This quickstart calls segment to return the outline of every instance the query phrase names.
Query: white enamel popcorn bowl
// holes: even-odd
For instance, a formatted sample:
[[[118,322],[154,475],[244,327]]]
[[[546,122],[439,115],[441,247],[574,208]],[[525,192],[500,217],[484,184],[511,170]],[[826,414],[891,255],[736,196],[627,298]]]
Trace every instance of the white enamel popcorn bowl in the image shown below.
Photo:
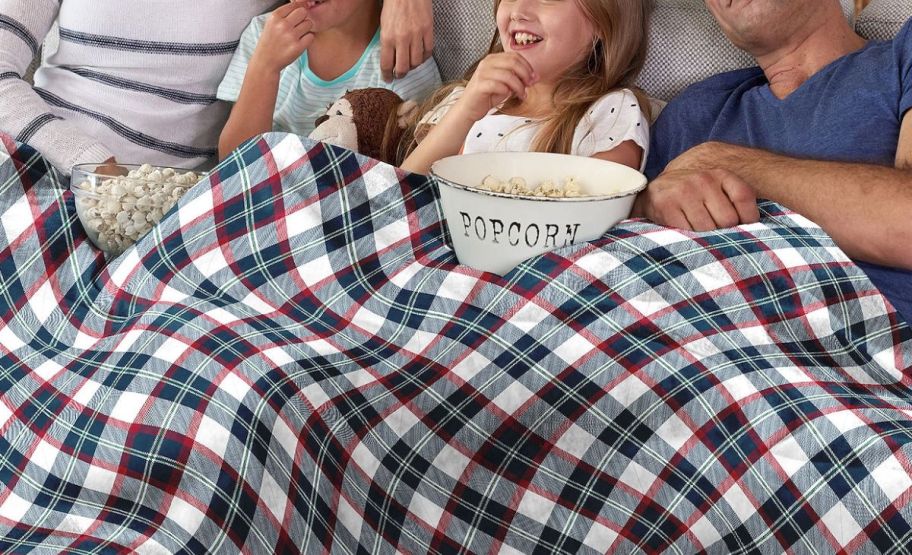
[[[512,153],[499,152],[450,156],[432,164],[431,175],[439,186],[442,207],[457,258],[462,263],[481,270],[503,275],[528,258],[562,247],[599,238],[612,227],[629,216],[637,193],[646,187],[646,178],[642,173],[620,164],[593,158],[547,153]],[[515,177],[522,177],[530,190],[547,181],[562,185],[570,177],[577,182],[584,196],[555,198],[493,192],[480,188],[488,175],[502,182]]]
[[[97,172],[100,164],[82,164],[72,167],[70,189],[74,195],[77,214],[89,238],[94,245],[109,255],[117,256],[150,230],[162,217],[203,175],[199,173],[182,169],[145,165],[118,164],[114,170],[118,175]]]

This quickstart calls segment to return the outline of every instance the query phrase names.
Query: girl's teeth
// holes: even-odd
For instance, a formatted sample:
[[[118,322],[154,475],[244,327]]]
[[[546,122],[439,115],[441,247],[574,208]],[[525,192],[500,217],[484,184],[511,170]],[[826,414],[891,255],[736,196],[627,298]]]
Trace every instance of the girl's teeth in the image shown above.
[[[515,43],[523,45],[537,42],[541,39],[534,35],[528,33],[524,33],[520,32],[515,34]]]

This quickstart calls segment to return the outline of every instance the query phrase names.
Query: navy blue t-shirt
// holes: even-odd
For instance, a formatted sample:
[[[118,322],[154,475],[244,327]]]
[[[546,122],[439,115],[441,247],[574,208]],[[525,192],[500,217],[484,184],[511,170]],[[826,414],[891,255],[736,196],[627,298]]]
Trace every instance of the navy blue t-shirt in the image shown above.
[[[721,74],[688,88],[667,105],[652,128],[652,138],[646,172],[650,179],[656,177],[670,161],[690,148],[707,141],[719,141],[763,149],[797,158],[866,163],[894,166],[902,118],[912,106],[912,24],[910,20],[892,41],[869,42],[865,47],[833,62],[815,74],[785,99],[775,98],[761,68],[750,68]],[[912,272],[859,262],[872,281],[908,321],[912,322]]]

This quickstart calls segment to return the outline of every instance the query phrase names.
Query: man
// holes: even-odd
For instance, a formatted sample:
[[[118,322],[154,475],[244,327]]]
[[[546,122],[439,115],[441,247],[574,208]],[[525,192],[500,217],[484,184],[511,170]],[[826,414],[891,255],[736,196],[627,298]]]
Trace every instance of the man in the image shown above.
[[[68,174],[72,165],[116,160],[192,168],[206,163],[215,157],[219,134],[231,107],[216,99],[216,91],[244,29],[253,17],[268,11],[280,2],[273,0],[242,0],[229,4],[221,0],[130,2],[119,0],[0,0],[0,131],[34,147],[59,169]],[[422,63],[433,51],[433,23],[430,0],[385,0],[381,20],[381,65],[386,77],[401,76]],[[21,79],[55,20],[60,24],[60,42],[57,50],[35,74],[35,87]]]
[[[819,223],[864,270],[906,320],[912,321],[912,117],[912,22],[906,24],[892,42],[865,42],[847,23],[838,0],[706,0],[707,5],[732,43],[754,56],[760,67],[720,74],[690,88],[669,104],[655,124],[646,175],[654,179],[637,201],[636,212],[661,224],[701,231],[757,221],[758,217],[756,197],[774,200]]]

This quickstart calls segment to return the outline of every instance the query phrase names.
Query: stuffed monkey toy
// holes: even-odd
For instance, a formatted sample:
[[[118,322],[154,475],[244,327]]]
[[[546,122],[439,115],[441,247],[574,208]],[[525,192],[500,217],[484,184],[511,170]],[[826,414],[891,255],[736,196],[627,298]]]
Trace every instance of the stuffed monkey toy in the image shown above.
[[[352,150],[387,163],[397,166],[402,163],[404,149],[400,147],[403,136],[418,108],[414,101],[403,101],[395,92],[382,88],[367,88],[349,91],[329,108],[325,114],[316,120],[316,127],[309,136],[313,140],[321,141]]]

